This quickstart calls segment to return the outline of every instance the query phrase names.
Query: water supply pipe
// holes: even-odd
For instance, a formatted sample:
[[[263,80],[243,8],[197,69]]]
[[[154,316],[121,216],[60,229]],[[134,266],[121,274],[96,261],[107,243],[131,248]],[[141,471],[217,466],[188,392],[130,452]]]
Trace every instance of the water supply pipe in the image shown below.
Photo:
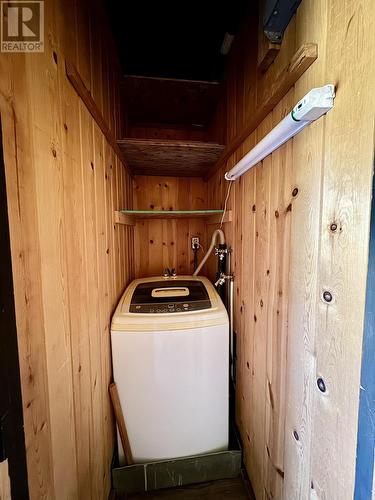
[[[217,229],[213,233],[210,246],[198,267],[197,268],[194,272],[193,275],[194,276],[198,275],[211,253],[213,251],[216,244],[218,237],[219,239],[219,243],[223,245],[225,244],[225,237],[224,233],[221,229]]]
[[[235,385],[235,364],[234,343],[234,275],[232,274],[231,257],[231,248],[228,249],[227,268],[227,276],[229,276],[228,283],[227,303],[227,307],[229,315],[229,326],[230,360],[230,374],[233,384]]]

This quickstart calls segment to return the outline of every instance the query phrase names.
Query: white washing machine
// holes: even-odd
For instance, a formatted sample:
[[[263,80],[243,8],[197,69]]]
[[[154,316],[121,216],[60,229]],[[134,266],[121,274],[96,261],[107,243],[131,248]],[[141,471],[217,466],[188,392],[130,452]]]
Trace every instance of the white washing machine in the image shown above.
[[[229,326],[227,312],[216,290],[207,278],[196,276],[182,276],[174,278],[156,277],[136,280],[131,283],[121,298],[112,320],[111,330],[114,379],[118,390],[134,461],[138,463],[203,454],[228,449],[228,397]],[[123,450],[119,441],[120,462],[123,462]]]

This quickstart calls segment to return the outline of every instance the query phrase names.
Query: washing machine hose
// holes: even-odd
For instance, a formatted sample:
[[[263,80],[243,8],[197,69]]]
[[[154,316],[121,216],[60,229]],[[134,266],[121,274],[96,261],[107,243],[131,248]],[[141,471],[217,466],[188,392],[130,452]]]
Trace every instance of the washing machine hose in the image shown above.
[[[211,243],[209,248],[198,267],[197,268],[194,272],[193,274],[194,276],[198,275],[214,248],[216,244],[218,237],[219,239],[219,243],[222,245],[226,244],[225,243],[225,237],[224,232],[220,229],[216,229],[218,230],[215,230],[212,236]]]

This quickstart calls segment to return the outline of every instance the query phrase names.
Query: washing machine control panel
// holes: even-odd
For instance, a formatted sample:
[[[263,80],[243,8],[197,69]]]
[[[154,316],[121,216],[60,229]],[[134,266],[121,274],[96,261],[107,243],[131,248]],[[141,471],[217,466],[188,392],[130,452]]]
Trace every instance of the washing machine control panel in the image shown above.
[[[137,286],[133,293],[129,310],[131,313],[156,314],[180,313],[207,309],[211,308],[211,303],[206,289],[203,283],[198,281],[182,280],[176,280],[172,283],[168,282],[155,282],[143,283]]]
[[[211,307],[211,300],[202,301],[178,303],[158,304],[146,304],[130,305],[130,312],[135,313],[148,313],[152,314],[165,313],[174,313],[194,311],[208,309]]]

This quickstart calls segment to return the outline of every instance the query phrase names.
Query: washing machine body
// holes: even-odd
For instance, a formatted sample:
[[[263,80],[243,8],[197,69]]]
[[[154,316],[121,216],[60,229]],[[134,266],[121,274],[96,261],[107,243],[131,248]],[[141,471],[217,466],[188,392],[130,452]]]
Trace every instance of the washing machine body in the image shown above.
[[[139,279],[132,282],[123,295],[114,314],[111,327],[113,370],[126,425],[134,461],[140,463],[173,458],[198,455],[228,449],[228,400],[229,328],[227,312],[213,285],[205,277],[183,276],[167,279],[160,277]],[[123,462],[123,451],[119,441],[120,462]]]

